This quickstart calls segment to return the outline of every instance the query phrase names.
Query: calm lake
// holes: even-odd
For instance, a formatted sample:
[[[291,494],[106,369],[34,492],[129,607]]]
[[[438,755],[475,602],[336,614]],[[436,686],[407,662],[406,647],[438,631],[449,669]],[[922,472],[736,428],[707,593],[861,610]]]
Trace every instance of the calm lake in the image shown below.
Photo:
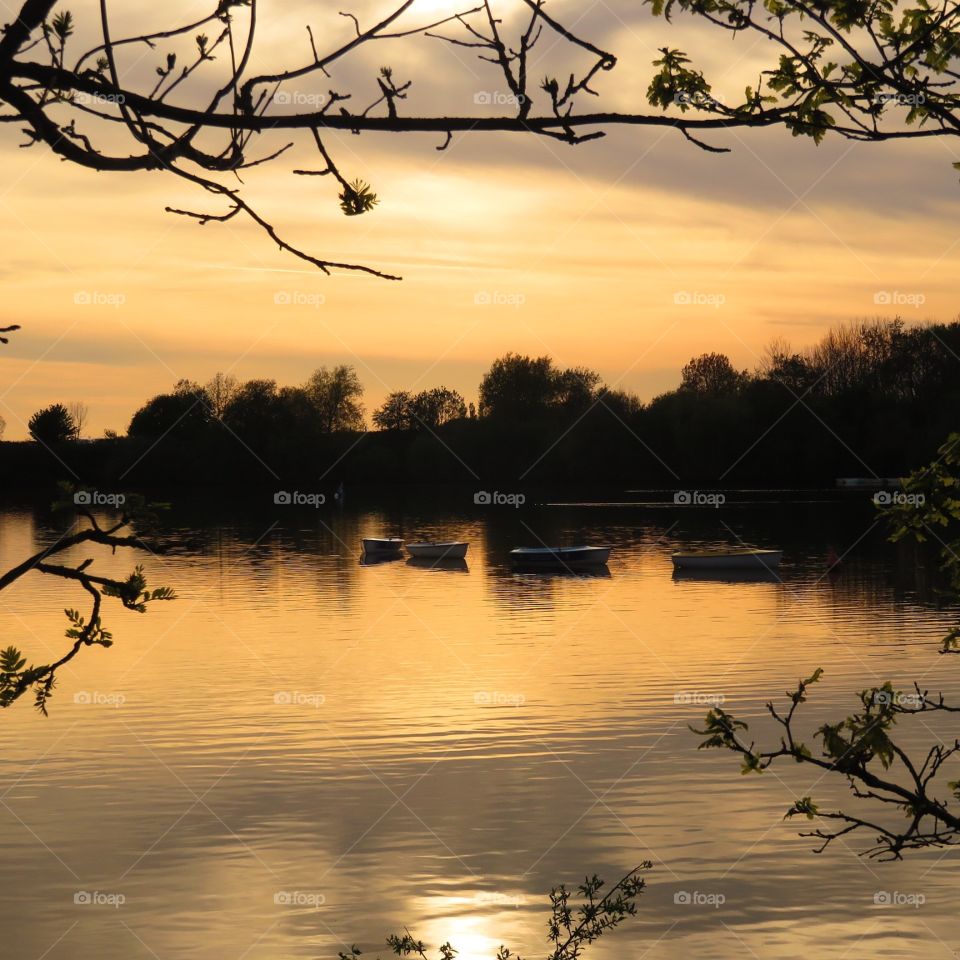
[[[4,957],[14,960],[275,960],[334,956],[354,943],[375,956],[387,934],[405,929],[435,946],[449,939],[465,960],[493,957],[502,942],[529,958],[547,954],[548,889],[595,872],[612,882],[643,859],[655,863],[635,917],[590,950],[587,957],[724,958],[955,957],[960,944],[955,852],[917,852],[898,865],[858,857],[871,838],[854,836],[818,856],[783,813],[798,796],[855,807],[842,783],[790,765],[745,778],[732,755],[700,751],[692,731],[713,701],[755,723],[758,739],[774,735],[763,708],[820,665],[826,671],[800,723],[810,745],[816,725],[851,713],[858,689],[887,680],[960,694],[958,660],[936,655],[938,641],[954,619],[894,587],[892,551],[883,542],[868,502],[837,503],[753,503],[711,510],[566,505],[524,508],[275,509],[252,516],[240,508],[201,520],[172,517],[174,550],[143,560],[152,585],[174,585],[179,597],[141,616],[107,604],[105,622],[117,640],[112,650],[89,649],[62,673],[48,720],[23,701],[3,713],[1,836]],[[65,606],[87,607],[83,593],[33,574],[2,595],[3,638],[42,662],[64,652]],[[739,540],[785,549],[782,582],[737,582],[673,578],[672,548]],[[511,546],[584,540],[615,545],[607,577],[516,574],[506,560]],[[433,570],[398,562],[360,566],[360,536],[396,535],[471,540],[466,568]],[[5,568],[62,530],[47,513],[10,509],[0,515],[0,562]],[[926,718],[903,725],[902,736],[917,751],[956,728]],[[101,572],[129,571],[134,559],[89,550]],[[824,576],[829,547],[847,556],[837,577]]]

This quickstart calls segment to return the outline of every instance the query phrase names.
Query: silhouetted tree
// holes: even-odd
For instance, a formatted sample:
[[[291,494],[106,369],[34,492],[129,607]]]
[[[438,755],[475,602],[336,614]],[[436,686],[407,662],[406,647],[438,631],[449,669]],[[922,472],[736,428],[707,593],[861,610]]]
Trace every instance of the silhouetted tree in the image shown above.
[[[593,400],[602,382],[598,374],[585,368],[557,369],[550,358],[546,356],[535,358],[509,353],[495,361],[482,380],[479,391],[480,417],[509,418],[535,417],[552,411],[563,410],[574,413],[586,408]]]
[[[604,408],[625,423],[636,423],[644,410],[644,405],[637,396],[626,391],[603,388],[596,395],[596,400],[599,407]]]
[[[410,414],[413,428],[422,427],[434,429],[452,421],[465,418],[467,410],[464,398],[456,391],[442,386],[420,392],[410,399]]]
[[[280,423],[281,404],[276,382],[272,380],[250,380],[238,387],[227,404],[223,414],[223,422],[236,434],[251,443],[260,444],[276,433]]]
[[[89,408],[87,404],[79,399],[69,404],[68,411],[75,428],[75,438],[79,439],[81,436],[89,415]]]
[[[57,403],[38,411],[28,420],[28,429],[31,436],[36,441],[47,444],[55,444],[76,438],[76,426],[65,405]]]
[[[494,361],[490,369],[483,377],[479,390],[479,412],[481,417],[504,418],[528,417],[546,411],[554,399],[556,386],[555,373],[551,359],[546,356],[535,358],[509,353]]]
[[[804,355],[794,352],[784,339],[776,339],[769,344],[765,350],[757,371],[758,378],[781,384],[795,395],[803,395],[816,384],[816,374],[813,366]]]
[[[554,375],[554,392],[553,403],[570,412],[579,412],[584,410],[594,401],[598,388],[602,385],[602,380],[599,374],[586,368],[578,367],[559,371]]]
[[[279,389],[277,400],[278,431],[281,439],[285,436],[311,437],[322,432],[318,413],[304,387],[285,386]]]
[[[705,396],[719,396],[735,393],[748,381],[748,374],[736,371],[727,356],[717,353],[705,353],[690,360],[682,369],[680,389]]]
[[[452,421],[465,418],[467,414],[467,407],[463,397],[457,391],[444,387],[437,387],[414,394],[404,391],[397,391],[390,394],[372,416],[373,424],[382,430],[395,431],[425,429],[434,430]]]
[[[2,439],[4,432],[6,428],[6,420],[0,414],[0,439]]]
[[[403,431],[411,428],[411,405],[412,395],[407,391],[396,391],[389,394],[382,404],[372,415],[372,421],[378,429],[388,431]]]
[[[176,431],[178,437],[183,438],[202,431],[210,422],[210,404],[202,387],[189,381],[181,380],[175,385],[174,392],[155,396],[134,413],[128,428],[128,435],[133,438],[156,439]]]
[[[358,431],[364,429],[364,409],[362,404],[363,388],[355,369],[349,365],[338,365],[329,370],[324,366],[314,372],[304,386],[304,391],[317,412],[322,430],[328,433],[339,431]]]
[[[551,408],[557,399],[559,375],[550,357],[525,357],[515,353],[509,353],[494,361],[480,383],[480,417],[508,418],[529,417],[544,413]]]
[[[238,388],[238,381],[236,377],[222,372],[217,372],[204,388],[206,395],[209,399],[211,416],[217,420],[221,420],[228,405]]]
[[[189,396],[200,400],[205,403],[208,410],[211,406],[209,398],[204,389],[198,382],[185,378],[181,378],[174,383],[173,394],[184,396]]]

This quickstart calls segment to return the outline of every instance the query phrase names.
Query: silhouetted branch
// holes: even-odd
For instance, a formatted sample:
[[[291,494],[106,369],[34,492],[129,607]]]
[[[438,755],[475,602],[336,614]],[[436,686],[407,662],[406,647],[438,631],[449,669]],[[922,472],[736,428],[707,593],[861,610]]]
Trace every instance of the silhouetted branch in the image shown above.
[[[586,948],[628,918],[636,914],[636,902],[646,885],[643,873],[652,868],[652,862],[645,861],[622,877],[605,895],[599,895],[605,883],[596,875],[588,877],[572,892],[563,885],[553,888],[550,894],[551,914],[547,923],[551,952],[546,960],[578,960]],[[396,956],[427,958],[428,946],[406,930],[402,935],[394,934],[387,938],[386,944]],[[458,951],[449,941],[437,947],[440,960],[454,960]],[[518,954],[501,944],[494,960],[523,960]],[[352,946],[349,953],[338,952],[338,960],[354,960],[363,954],[358,947]]]
[[[863,830],[875,837],[867,854],[885,859],[900,859],[905,850],[949,846],[960,842],[960,818],[948,805],[960,799],[960,781],[936,782],[946,763],[960,753],[960,739],[932,744],[921,761],[914,759],[893,737],[898,720],[932,712],[959,713],[960,706],[947,703],[942,693],[934,695],[914,682],[913,693],[895,690],[890,682],[860,692],[861,709],[839,722],[823,724],[813,735],[821,741],[819,757],[796,734],[795,723],[798,709],[807,700],[809,689],[821,679],[823,671],[818,668],[811,676],[798,682],[785,711],[769,702],[766,710],[781,728],[780,746],[763,750],[748,738],[748,725],[717,706],[708,713],[703,729],[693,730],[704,737],[701,748],[723,748],[741,756],[743,773],[761,773],[783,758],[844,776],[855,799],[897,811],[908,822],[900,826],[885,824],[874,818],[841,810],[822,812],[810,796],[797,800],[785,814],[840,824],[836,829],[820,827],[803,835],[820,840],[815,852],[822,852],[835,840]],[[909,536],[922,542],[936,526],[953,530],[960,519],[960,501],[956,497],[960,459],[960,434],[953,434],[940,449],[937,460],[905,479],[900,500],[884,512],[894,526],[893,540]],[[952,597],[960,591],[960,561],[956,542],[943,544],[941,559],[949,578]],[[960,628],[955,628],[943,641],[941,653],[957,652]],[[947,791],[947,798],[933,794],[936,789]]]
[[[101,620],[101,605],[104,596],[118,599],[126,609],[143,613],[150,602],[175,599],[174,591],[164,587],[148,590],[143,568],[139,566],[124,580],[89,573],[94,558],[88,558],[73,566],[49,563],[49,559],[83,544],[94,544],[115,549],[140,549],[154,552],[158,548],[136,535],[118,535],[132,523],[136,514],[142,514],[143,506],[139,498],[130,498],[137,507],[106,528],[102,527],[91,512],[81,505],[76,508],[78,516],[89,524],[87,528],[60,538],[0,576],[0,591],[11,586],[28,573],[34,572],[79,584],[91,598],[91,609],[86,619],[71,607],[65,610],[69,625],[65,635],[73,643],[61,658],[48,664],[29,665],[17,647],[10,646],[0,652],[0,708],[9,706],[30,690],[34,691],[36,707],[45,715],[59,669],[74,658],[84,646],[112,646],[112,634],[104,629]],[[73,499],[78,492],[68,485],[62,486],[65,497]],[[63,510],[74,504],[66,499],[55,505],[56,509]]]
[[[575,146],[599,138],[612,126],[673,127],[693,145],[710,152],[727,152],[697,136],[701,132],[781,126],[819,141],[827,132],[864,142],[960,134],[960,70],[955,69],[957,2],[898,18],[877,6],[829,9],[800,0],[784,0],[771,12],[749,0],[649,0],[654,12],[666,16],[677,6],[728,32],[751,31],[778,50],[778,67],[762,72],[756,89],[747,89],[742,104],[721,104],[712,96],[710,84],[681,51],[664,47],[647,94],[648,103],[664,112],[578,111],[580,96],[599,96],[593,82],[616,67],[617,57],[581,36],[546,9],[545,0],[514,0],[530,16],[510,31],[490,0],[426,22],[411,23],[413,0],[398,3],[372,26],[364,27],[354,13],[339,11],[353,24],[353,36],[326,52],[317,49],[317,33],[307,24],[310,60],[293,68],[250,74],[257,24],[257,0],[218,0],[208,13],[185,24],[130,36],[112,37],[107,0],[100,0],[99,38],[69,66],[67,55],[76,27],[68,10],[54,15],[56,0],[26,0],[0,40],[0,100],[14,112],[0,116],[4,122],[23,121],[29,147],[40,142],[69,162],[102,171],[164,171],[226,198],[233,213],[195,216],[200,223],[221,222],[241,212],[290,253],[324,270],[347,269],[393,279],[389,273],[307,254],[284,242],[237,188],[218,183],[214,174],[229,174],[279,157],[286,148],[251,161],[246,154],[253,137],[273,131],[309,131],[316,141],[326,131],[441,134],[446,148],[455,132],[501,132],[549,137]],[[420,35],[475,51],[480,60],[495,67],[508,87],[515,109],[499,116],[409,114],[400,107],[412,95],[413,79],[396,82],[388,65],[374,79],[378,95],[352,110],[353,94],[331,90],[324,106],[305,112],[274,112],[285,98],[285,84],[317,76],[330,77],[333,65],[367,45],[397,42]],[[559,79],[548,75],[539,86],[546,96],[546,110],[536,113],[530,82],[533,52],[545,33],[589,63]],[[135,44],[164,52],[153,81],[142,91],[123,84],[116,65],[117,52]],[[228,76],[203,105],[174,103],[174,94],[191,97],[195,78],[227,52]],[[125,124],[135,148],[127,153],[104,149],[95,131],[80,128],[78,119]],[[324,149],[326,168],[339,181],[341,206],[350,216],[367,211],[350,198],[351,183]],[[882,123],[895,105],[905,107],[904,123]],[[201,135],[222,133],[221,147],[200,146]],[[194,48],[184,62],[177,46],[193,35]],[[59,118],[63,111],[77,111],[65,121]],[[840,55],[827,62],[828,49]]]
[[[930,784],[946,761],[960,750],[960,739],[948,746],[933,745],[920,767],[890,737],[898,715],[912,711],[899,709],[896,692],[888,685],[861,692],[864,710],[837,724],[824,724],[815,734],[822,742],[821,756],[817,756],[797,737],[794,725],[796,708],[806,700],[808,688],[819,680],[821,671],[800,682],[790,697],[790,708],[783,714],[770,702],[766,710],[782,727],[781,743],[776,748],[762,749],[744,737],[749,726],[718,707],[708,713],[704,728],[694,730],[706,738],[700,747],[727,749],[742,756],[742,771],[762,773],[783,757],[846,777],[854,798],[890,805],[909,817],[907,827],[894,829],[877,821],[841,811],[821,811],[810,796],[799,799],[787,812],[786,817],[800,816],[843,823],[838,830],[817,829],[803,834],[824,841],[815,850],[821,853],[832,841],[861,829],[874,834],[874,844],[865,852],[883,859],[900,859],[904,850],[953,844],[960,838],[960,818],[948,809],[948,801],[929,795]],[[903,772],[906,785],[898,779],[877,772],[876,768]],[[956,785],[952,785],[952,799],[956,799]]]

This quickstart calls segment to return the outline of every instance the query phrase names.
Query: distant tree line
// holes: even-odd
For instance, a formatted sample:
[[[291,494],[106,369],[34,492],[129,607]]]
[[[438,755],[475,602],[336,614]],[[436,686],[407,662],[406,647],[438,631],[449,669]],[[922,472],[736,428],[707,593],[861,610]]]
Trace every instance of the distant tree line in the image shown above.
[[[406,391],[392,392],[372,416],[374,425],[381,430],[408,430],[435,429],[453,421],[476,415],[472,404],[468,407],[462,396],[456,391],[443,386],[412,394]]]
[[[233,376],[218,372],[206,386],[189,380],[178,380],[172,392],[153,397],[134,413],[128,428],[128,436],[135,439],[157,439],[175,430],[181,439],[200,438],[221,424],[250,442],[262,442],[277,434],[303,439],[317,434],[364,430],[363,388],[353,367],[342,365],[329,369],[321,367],[300,387],[279,387],[274,380],[256,379],[241,383]]]
[[[220,372],[205,385],[181,379],[170,392],[151,398],[133,415],[124,442],[140,463],[137,477],[248,478],[252,475],[326,476],[334,465],[339,479],[467,481],[503,477],[532,483],[600,480],[669,486],[697,482],[728,486],[743,482],[790,484],[832,483],[836,476],[900,475],[932,455],[944,435],[957,428],[960,404],[960,322],[911,326],[898,319],[857,322],[833,329],[812,347],[795,351],[783,340],[772,341],[753,371],[737,369],[726,355],[708,351],[684,365],[678,387],[645,402],[632,393],[606,385],[598,373],[582,367],[560,368],[549,358],[509,353],[495,360],[480,382],[476,407],[449,386],[391,393],[371,415],[373,430],[367,433],[362,384],[353,366],[320,367],[301,386],[280,386],[273,380],[240,381]],[[79,436],[77,408],[56,404],[31,417],[30,434],[48,445]],[[120,470],[125,455],[122,449],[115,456]]]

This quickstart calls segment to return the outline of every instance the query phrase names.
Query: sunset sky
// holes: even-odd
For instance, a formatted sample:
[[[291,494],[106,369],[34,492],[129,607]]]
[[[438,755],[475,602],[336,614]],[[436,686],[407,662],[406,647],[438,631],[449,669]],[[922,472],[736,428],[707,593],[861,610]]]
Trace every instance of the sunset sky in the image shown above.
[[[16,124],[0,127],[0,241],[5,252],[0,322],[24,325],[1,355],[0,406],[8,439],[23,438],[30,413],[47,403],[84,399],[91,408],[88,436],[125,427],[141,402],[182,377],[205,381],[217,370],[299,384],[320,364],[353,363],[365,386],[368,413],[390,390],[446,384],[475,400],[479,379],[493,358],[510,350],[596,368],[608,382],[650,397],[677,384],[682,363],[705,349],[725,351],[740,367],[753,367],[765,343],[779,336],[799,347],[811,343],[831,324],[871,316],[948,320],[957,314],[954,283],[960,261],[960,184],[951,164],[960,154],[947,140],[875,145],[829,140],[820,147],[777,131],[717,133],[707,139],[734,152],[708,155],[668,129],[613,129],[603,141],[571,147],[541,138],[463,133],[441,154],[435,135],[335,135],[327,141],[347,177],[371,181],[382,202],[367,216],[344,218],[331,179],[292,176],[293,168],[318,165],[306,141],[274,163],[245,174],[245,195],[293,242],[319,256],[354,260],[405,276],[402,284],[343,274],[326,277],[276,249],[268,238],[245,222],[199,225],[163,212],[165,206],[218,209],[191,186],[159,174],[111,175],[72,168],[38,146],[25,151]],[[734,40],[683,18],[670,25],[621,0],[586,7],[568,0],[550,0],[553,14],[621,59],[616,69],[595,81],[602,99],[580,107],[641,110],[659,45],[680,46],[704,67],[719,96],[733,99],[776,54],[748,37]],[[375,68],[384,63],[415,83],[402,109],[410,113],[487,115],[510,107],[474,103],[479,92],[497,101],[506,87],[494,68],[434,39],[383,41],[337,67],[331,80],[301,88],[302,96],[334,87],[373,97]],[[349,36],[350,26],[333,5],[273,1],[260,11],[264,28],[255,66],[296,67],[310,55],[303,24],[311,23],[321,49]],[[129,47],[120,63],[126,81],[145,87],[162,53]],[[458,9],[451,3],[423,0],[404,21],[411,26]],[[544,41],[547,63],[583,63],[578,56]],[[350,7],[366,25],[389,5],[368,2]],[[268,153],[290,137],[265,136],[253,152]],[[81,31],[96,11],[84,2],[73,9]],[[176,22],[177,4],[162,5],[162,23]],[[876,303],[885,294],[900,295],[902,305]],[[189,89],[174,102],[192,103]]]

